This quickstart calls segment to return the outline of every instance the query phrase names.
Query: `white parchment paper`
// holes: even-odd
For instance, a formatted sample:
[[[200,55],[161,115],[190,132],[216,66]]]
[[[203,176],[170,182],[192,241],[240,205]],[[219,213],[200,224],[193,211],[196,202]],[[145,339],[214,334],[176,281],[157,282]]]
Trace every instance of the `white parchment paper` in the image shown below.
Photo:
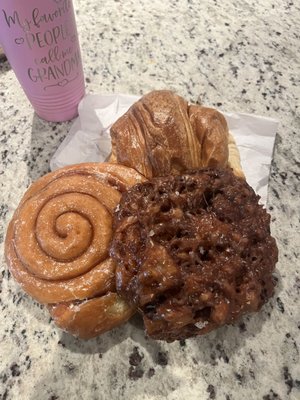
[[[109,131],[112,124],[127,111],[132,104],[140,98],[138,96],[119,94],[99,94],[97,95],[88,95],[79,103],[79,116],[73,124],[68,134],[55,153],[50,162],[50,169],[54,170],[67,165],[85,162],[103,162],[109,154],[111,149],[110,135]],[[240,152],[242,165],[247,181],[261,197],[262,202],[266,204],[269,172],[278,121],[273,119],[244,113],[224,113],[231,133],[235,138]]]

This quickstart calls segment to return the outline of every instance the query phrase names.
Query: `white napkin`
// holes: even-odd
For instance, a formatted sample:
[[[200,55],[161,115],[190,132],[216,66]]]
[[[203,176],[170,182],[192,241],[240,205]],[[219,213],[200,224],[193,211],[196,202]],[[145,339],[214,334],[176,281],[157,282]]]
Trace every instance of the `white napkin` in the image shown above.
[[[88,95],[79,103],[79,116],[73,124],[68,134],[55,153],[50,162],[50,169],[54,170],[67,165],[85,162],[100,162],[105,160],[109,154],[111,149],[110,135],[109,131],[112,124],[127,111],[130,106],[140,98],[138,96],[119,94],[100,94],[96,95]],[[224,113],[231,133],[235,138],[240,152],[242,165],[247,181],[261,197],[262,203],[266,204],[269,172],[278,121],[270,118],[242,113]]]

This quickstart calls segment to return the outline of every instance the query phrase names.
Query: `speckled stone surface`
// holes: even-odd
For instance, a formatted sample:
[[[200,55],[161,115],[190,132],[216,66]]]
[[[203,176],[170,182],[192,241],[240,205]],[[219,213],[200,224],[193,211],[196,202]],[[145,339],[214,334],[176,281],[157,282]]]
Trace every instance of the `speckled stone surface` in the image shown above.
[[[299,235],[300,141],[299,128],[300,10],[298,1],[266,0],[216,0],[116,1],[76,0],[78,26],[83,50],[84,67],[88,92],[118,92],[140,94],[156,88],[171,88],[191,101],[198,101],[228,111],[240,111],[274,117],[280,120],[271,173],[268,208],[272,216],[272,231],[277,240],[280,253],[277,269],[278,283],[275,295],[259,314],[244,318],[237,326],[223,328],[204,337],[169,344],[146,339],[137,316],[125,326],[91,341],[81,342],[55,328],[46,311],[21,291],[10,275],[1,256],[0,347],[0,399],[45,400],[83,399],[87,400],[118,399],[140,400],[145,399],[212,399],[229,400],[246,399],[279,400],[300,399],[299,343],[300,321],[299,306],[300,278]],[[50,158],[70,127],[70,123],[57,124],[43,122],[34,114],[6,61],[0,65],[0,148],[1,220],[0,235],[2,243],[7,223],[29,183],[48,171]]]

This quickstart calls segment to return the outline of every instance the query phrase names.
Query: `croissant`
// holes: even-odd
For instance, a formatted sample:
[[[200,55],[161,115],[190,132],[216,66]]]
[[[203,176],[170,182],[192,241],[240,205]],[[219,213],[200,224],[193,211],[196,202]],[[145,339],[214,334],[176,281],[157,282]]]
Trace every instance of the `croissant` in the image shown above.
[[[57,325],[73,334],[86,339],[104,332],[128,320],[135,311],[115,293],[115,264],[108,254],[108,250],[112,235],[112,214],[120,199],[121,193],[134,184],[143,182],[145,179],[136,171],[121,165],[105,163],[87,163],[66,167],[46,175],[34,183],[25,194],[8,227],[5,244],[5,252],[7,263],[14,277],[25,291],[38,301],[48,305],[49,311]]]
[[[170,91],[162,90],[160,91],[153,91],[145,95],[138,101],[120,118],[113,125],[110,131],[112,142],[112,150],[110,161],[119,163],[135,169],[149,179],[156,176],[175,175],[190,169],[200,168],[208,166],[215,167],[232,167],[237,175],[243,176],[240,164],[239,154],[233,138],[229,134],[227,124],[223,115],[215,109],[194,105],[190,105],[181,97]]]

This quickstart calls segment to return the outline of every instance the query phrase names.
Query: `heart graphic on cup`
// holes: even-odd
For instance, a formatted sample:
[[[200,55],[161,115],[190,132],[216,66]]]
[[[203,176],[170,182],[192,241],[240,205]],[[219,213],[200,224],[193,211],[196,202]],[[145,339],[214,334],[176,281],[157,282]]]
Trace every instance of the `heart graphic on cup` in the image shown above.
[[[23,44],[24,42],[24,38],[22,37],[18,38],[16,38],[15,41],[16,44],[19,45]]]

